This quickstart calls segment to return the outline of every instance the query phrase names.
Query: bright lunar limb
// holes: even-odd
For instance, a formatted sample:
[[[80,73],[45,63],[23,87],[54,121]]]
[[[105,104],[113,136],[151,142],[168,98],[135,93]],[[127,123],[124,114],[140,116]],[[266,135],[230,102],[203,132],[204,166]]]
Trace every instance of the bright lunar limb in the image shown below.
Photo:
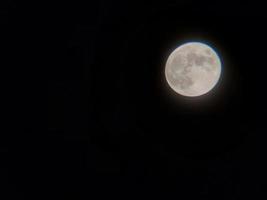
[[[221,62],[219,57],[215,51],[209,46],[203,43],[197,42],[190,42],[184,44],[180,46],[171,53],[167,61],[165,69],[165,73],[166,79],[170,87],[176,92],[184,96],[194,97],[202,95],[209,92],[217,83],[220,77],[221,73]]]

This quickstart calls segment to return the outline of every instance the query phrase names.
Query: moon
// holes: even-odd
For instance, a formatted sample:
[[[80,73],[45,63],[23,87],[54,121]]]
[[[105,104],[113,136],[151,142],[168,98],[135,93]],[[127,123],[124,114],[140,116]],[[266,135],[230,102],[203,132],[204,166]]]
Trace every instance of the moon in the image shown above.
[[[211,47],[206,44],[198,42],[189,42],[180,46],[173,51],[168,58],[166,63],[165,70],[165,75],[168,85],[177,93],[184,96],[193,97],[200,96],[205,94],[212,90],[217,83],[221,75],[221,62],[219,57],[215,51]]]

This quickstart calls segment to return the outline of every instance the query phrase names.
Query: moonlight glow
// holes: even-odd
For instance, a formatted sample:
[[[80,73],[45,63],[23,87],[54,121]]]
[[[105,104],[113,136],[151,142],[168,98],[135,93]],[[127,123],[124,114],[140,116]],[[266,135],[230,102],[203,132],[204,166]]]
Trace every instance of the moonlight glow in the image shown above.
[[[180,46],[172,52],[167,61],[165,69],[165,73],[166,79],[170,87],[176,92],[182,95],[192,97],[199,96],[204,94],[210,91],[217,83],[220,77],[221,73],[221,63],[219,58],[215,51],[209,46],[205,44],[197,42],[191,42]]]

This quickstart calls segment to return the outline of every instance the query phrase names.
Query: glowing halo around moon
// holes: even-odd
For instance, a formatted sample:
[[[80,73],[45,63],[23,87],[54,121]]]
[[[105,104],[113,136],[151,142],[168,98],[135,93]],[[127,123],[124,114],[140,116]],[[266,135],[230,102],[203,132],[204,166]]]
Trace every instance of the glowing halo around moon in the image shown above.
[[[203,95],[211,91],[218,82],[221,75],[221,62],[219,57],[215,51],[211,47],[206,44],[198,42],[189,42],[180,46],[173,51],[168,58],[165,68],[165,75],[168,85],[177,93],[184,96],[191,97],[195,97]]]

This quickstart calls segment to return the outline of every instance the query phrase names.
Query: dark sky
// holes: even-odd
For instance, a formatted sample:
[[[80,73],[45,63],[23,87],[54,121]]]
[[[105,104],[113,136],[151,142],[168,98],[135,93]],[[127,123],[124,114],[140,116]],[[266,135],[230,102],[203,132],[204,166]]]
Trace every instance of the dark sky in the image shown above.
[[[167,1],[148,3],[103,0],[84,3],[73,3],[27,5],[30,11],[23,10],[19,4],[11,8],[6,26],[12,27],[10,31],[14,37],[13,43],[19,46],[16,51],[30,50],[35,70],[30,70],[26,75],[39,79],[37,74],[47,72],[43,97],[46,104],[33,103],[33,111],[23,109],[28,120],[23,131],[12,139],[12,146],[9,150],[14,160],[8,166],[8,180],[11,187],[10,194],[19,199],[155,199],[264,199],[264,183],[266,179],[266,113],[266,61],[267,31],[265,27],[267,18],[266,7],[254,1],[247,2],[241,1]],[[168,56],[174,48],[186,41],[203,41],[215,47],[222,60],[222,78],[213,91],[199,98],[188,98],[177,95],[169,88],[164,79],[164,66]],[[31,103],[36,97],[33,91],[29,97]],[[38,91],[38,87],[30,84],[34,91]],[[37,118],[44,109],[45,114]],[[25,93],[22,98],[28,98]]]

